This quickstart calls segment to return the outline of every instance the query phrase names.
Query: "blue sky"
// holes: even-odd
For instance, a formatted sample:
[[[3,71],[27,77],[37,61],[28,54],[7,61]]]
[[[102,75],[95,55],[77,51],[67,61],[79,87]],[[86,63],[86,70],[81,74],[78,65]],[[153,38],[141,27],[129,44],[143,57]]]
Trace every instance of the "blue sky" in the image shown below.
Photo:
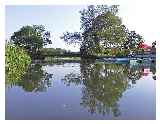
[[[37,24],[37,25],[41,24],[45,26],[47,30],[51,32],[53,44],[51,45],[46,46],[49,47],[59,47],[69,49],[75,51],[79,50],[78,49],[78,46],[74,47],[73,45],[71,46],[64,43],[64,41],[59,38],[63,33],[63,32],[68,31],[74,32],[75,31],[80,31],[80,16],[79,11],[86,6],[83,6],[78,5],[76,6],[6,6],[6,38],[8,39],[12,34],[14,32],[20,29],[22,26],[27,25],[32,25]]]
[[[6,28],[5,35],[7,39],[12,35],[12,33],[18,30],[23,26],[26,25],[41,24],[45,26],[47,30],[51,32],[53,44],[51,45],[46,46],[49,47],[59,47],[74,51],[78,51],[79,47],[70,46],[64,43],[59,37],[66,31],[74,32],[75,31],[79,31],[80,27],[80,16],[79,11],[86,7],[86,5],[49,5],[51,6],[43,5],[36,5],[38,6],[32,5],[13,5],[11,6],[6,6],[6,13],[5,17],[6,21]],[[142,35],[144,38],[146,43],[150,45],[154,40],[158,40],[159,38],[160,28],[158,28],[159,23],[160,21],[158,17],[157,19],[157,15],[160,10],[157,3],[152,0],[148,0],[144,2],[143,0],[131,0],[133,1],[127,0],[116,0],[116,2],[110,3],[107,4],[109,5],[116,4],[120,5],[119,15],[122,19],[123,24],[125,24],[130,30],[134,30],[138,33]]]

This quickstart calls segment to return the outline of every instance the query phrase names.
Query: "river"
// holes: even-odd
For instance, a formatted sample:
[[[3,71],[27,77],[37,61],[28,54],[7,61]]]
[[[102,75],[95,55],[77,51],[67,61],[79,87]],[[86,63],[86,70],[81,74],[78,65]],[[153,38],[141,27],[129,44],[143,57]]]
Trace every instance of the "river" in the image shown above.
[[[128,120],[132,119],[139,120],[144,120],[142,119],[152,120],[156,119],[156,81],[155,77],[156,71],[155,64],[145,64],[145,63],[130,65],[132,64],[118,64],[102,62],[98,62],[90,60],[81,60],[81,61],[49,63],[32,63],[26,74],[22,77],[20,81],[16,82],[6,82],[6,120],[23,120],[21,119],[30,120],[76,120],[74,119],[83,120],[97,120],[102,119],[109,120],[117,120],[115,119]]]

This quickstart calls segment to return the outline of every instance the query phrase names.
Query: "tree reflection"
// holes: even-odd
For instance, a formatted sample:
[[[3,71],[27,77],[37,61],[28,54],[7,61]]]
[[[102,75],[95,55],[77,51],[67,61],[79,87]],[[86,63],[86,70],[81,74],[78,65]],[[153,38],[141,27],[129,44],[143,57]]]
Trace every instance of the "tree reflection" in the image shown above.
[[[119,116],[120,112],[118,108],[118,102],[120,98],[121,98],[123,93],[128,87],[127,67],[123,66],[124,65],[111,64],[107,64],[101,63],[97,64],[91,61],[83,60],[82,59],[80,66],[81,72],[80,74],[76,74],[72,73],[65,75],[64,79],[62,79],[68,86],[72,83],[76,83],[76,85],[83,83],[82,94],[81,103],[79,104],[84,107],[88,109],[88,110],[91,114],[98,113],[104,115],[107,113],[109,114],[111,111],[114,115],[115,116]]]
[[[137,62],[137,64],[133,66],[129,66],[128,69],[128,77],[132,82],[132,84],[136,84],[136,81],[140,79],[140,78],[144,76],[148,76],[149,73],[153,74],[152,75],[152,77],[155,81],[156,79],[156,65],[153,63],[144,63],[138,64]],[[145,72],[145,70],[147,70],[148,68],[148,72]]]
[[[11,87],[15,85],[16,86],[21,86],[25,91],[30,92],[42,92],[46,91],[48,87],[51,87],[51,82],[52,74],[50,74],[46,72],[44,72],[41,65],[39,64],[34,64],[32,65],[31,65],[27,72],[24,75],[21,79],[20,81],[16,82],[14,82],[10,83],[9,87]]]
[[[68,86],[70,86],[70,84],[74,84],[77,85],[81,84],[81,78],[80,74],[76,74],[72,72],[66,75],[65,76],[62,80],[64,83],[65,84]]]
[[[92,61],[82,60],[80,64],[80,73],[78,74],[73,72],[68,74],[62,79],[67,86],[70,86],[70,84],[74,84],[78,85],[83,84],[82,92],[82,96],[80,105],[87,109],[91,114],[98,113],[102,115],[109,114],[113,113],[112,114],[116,117],[120,116],[121,113],[119,109],[119,105],[118,103],[123,94],[127,89],[131,88],[132,84],[135,84],[137,80],[139,80],[143,75],[142,74],[143,68],[147,68],[140,65],[133,66],[131,67],[126,65],[101,63],[95,63]],[[151,70],[154,71],[154,70],[155,69]],[[131,83],[128,82],[132,81],[131,82]]]
[[[136,84],[136,81],[140,79],[142,76],[142,70],[144,69],[140,68],[142,66],[132,66],[134,67],[129,67],[128,70],[128,77],[132,82],[132,84]]]
[[[107,113],[109,114],[111,111],[115,117],[120,115],[120,112],[118,108],[118,104],[117,101],[122,97],[122,93],[127,89],[128,85],[127,71],[125,66],[114,64],[90,64],[90,66],[86,65],[88,64],[83,63],[82,65],[81,63],[81,72],[84,86],[82,90],[82,95],[83,93],[81,105],[86,108],[87,108],[90,113],[97,113],[104,115]],[[88,70],[85,69],[87,68]]]
[[[150,67],[150,71],[151,71],[153,75],[152,76],[153,79],[156,80],[156,67],[155,63],[152,63]]]

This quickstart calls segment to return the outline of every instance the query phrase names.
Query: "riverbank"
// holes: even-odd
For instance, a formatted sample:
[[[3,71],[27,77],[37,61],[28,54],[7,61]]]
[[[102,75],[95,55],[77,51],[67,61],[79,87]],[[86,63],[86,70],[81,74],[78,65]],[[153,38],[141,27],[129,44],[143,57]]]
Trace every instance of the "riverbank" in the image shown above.
[[[43,60],[40,59],[32,60],[33,63],[50,63],[63,62],[79,62],[81,59],[81,57],[52,57],[54,58],[50,57],[48,57]]]

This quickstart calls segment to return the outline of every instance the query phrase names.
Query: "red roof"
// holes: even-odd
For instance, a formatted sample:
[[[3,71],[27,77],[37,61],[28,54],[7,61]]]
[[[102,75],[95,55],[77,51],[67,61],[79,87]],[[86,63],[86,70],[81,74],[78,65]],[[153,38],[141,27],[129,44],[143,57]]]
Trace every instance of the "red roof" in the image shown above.
[[[148,44],[140,43],[138,47],[144,49],[150,49],[152,47],[147,45]]]

